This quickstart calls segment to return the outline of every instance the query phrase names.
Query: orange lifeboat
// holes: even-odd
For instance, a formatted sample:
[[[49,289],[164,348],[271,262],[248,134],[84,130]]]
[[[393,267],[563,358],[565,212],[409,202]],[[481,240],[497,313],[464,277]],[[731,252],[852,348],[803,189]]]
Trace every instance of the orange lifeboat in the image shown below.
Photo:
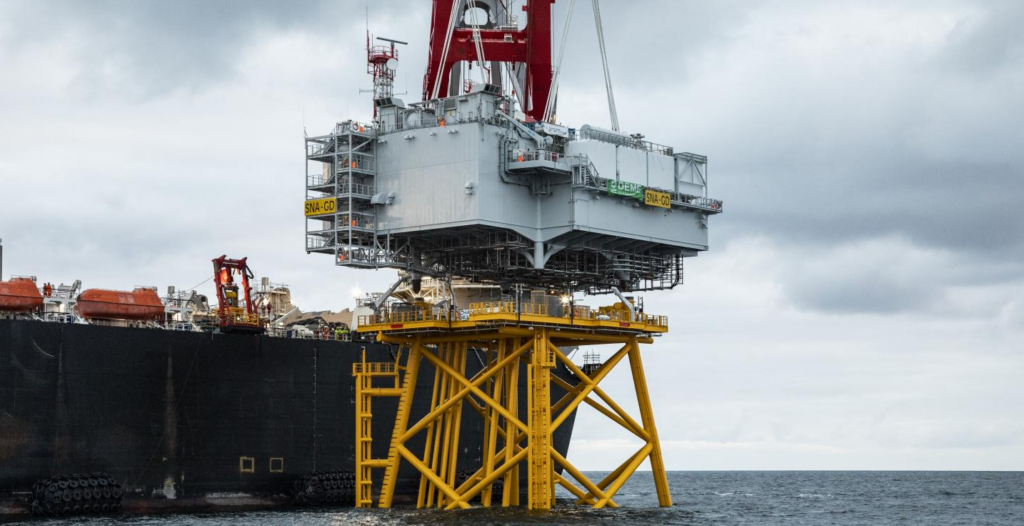
[[[163,319],[165,308],[155,290],[143,288],[138,288],[131,292],[96,289],[85,290],[77,298],[77,310],[80,315],[87,318],[138,320],[150,320],[159,321]]]
[[[0,281],[0,311],[19,312],[27,312],[41,308],[44,302],[43,298],[35,284],[32,280],[25,278],[14,278],[6,282]]]

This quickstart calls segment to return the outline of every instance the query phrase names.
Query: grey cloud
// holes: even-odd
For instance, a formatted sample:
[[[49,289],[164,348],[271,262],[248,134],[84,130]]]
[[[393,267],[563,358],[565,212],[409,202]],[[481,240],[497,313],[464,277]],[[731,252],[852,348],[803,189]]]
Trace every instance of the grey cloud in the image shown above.
[[[355,0],[336,2],[321,0],[291,2],[271,0],[179,1],[147,1],[107,0],[84,2],[68,1],[35,2],[7,5],[5,15],[15,21],[4,43],[14,48],[70,38],[76,39],[74,52],[80,67],[71,88],[87,99],[127,98],[133,101],[142,101],[179,91],[198,92],[235,78],[239,73],[239,62],[249,47],[286,31],[301,30],[306,33],[332,36],[362,24],[365,3]],[[373,18],[391,18],[401,6],[396,2],[373,2]]]
[[[1014,167],[969,163],[904,162],[874,166],[866,159],[859,170],[822,166],[820,170],[798,170],[780,174],[777,167],[766,164],[761,172],[739,180],[726,180],[719,183],[727,195],[729,216],[723,216],[720,221],[741,230],[774,236],[778,235],[799,243],[827,246],[840,242],[891,234],[905,235],[923,246],[947,248],[1005,259],[1017,259],[1024,255],[1024,213],[1019,205],[1019,196],[1024,195],[1024,179]],[[842,177],[827,177],[830,169],[842,173]]]
[[[826,281],[809,280],[804,278],[796,278],[787,289],[796,303],[802,307],[826,312],[843,313],[873,313],[888,314],[925,309],[931,305],[942,295],[931,284],[902,282],[884,274],[869,276],[853,276],[838,272]]]
[[[719,49],[731,46],[735,40],[733,30],[748,21],[752,10],[762,2],[710,2],[667,0],[651,0],[640,2],[601,2],[601,10],[605,39],[609,49],[609,63],[615,87],[673,85],[680,86],[692,79],[694,72],[693,61],[711,49]],[[592,9],[589,2],[576,2],[561,76],[565,82],[586,82],[597,86],[603,83]],[[557,2],[555,6],[557,19],[562,21],[568,2]],[[555,48],[561,43],[562,23],[556,23]]]
[[[990,10],[981,13],[977,16],[961,19],[949,37],[950,46],[937,57],[937,63],[942,66],[953,67],[978,76],[984,76],[992,74],[1003,68],[1019,66],[1024,57],[1024,35],[1021,31],[1021,22],[1024,18],[1024,4],[1012,1],[995,1],[987,4]]]

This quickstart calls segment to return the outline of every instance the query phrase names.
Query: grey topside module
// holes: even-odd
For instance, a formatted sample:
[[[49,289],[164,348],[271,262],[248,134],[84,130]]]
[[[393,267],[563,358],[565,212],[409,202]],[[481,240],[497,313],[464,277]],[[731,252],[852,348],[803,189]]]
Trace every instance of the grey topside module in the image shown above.
[[[600,293],[616,288],[638,291],[670,288],[682,282],[683,259],[708,249],[708,217],[722,212],[722,202],[707,197],[707,158],[645,141],[641,138],[588,126],[577,130],[545,123],[525,124],[506,114],[510,103],[495,85],[481,85],[468,94],[409,105],[393,98],[377,100],[378,118],[373,124],[340,122],[330,134],[306,139],[306,251],[332,254],[337,264],[367,268],[390,267],[425,275],[458,277],[499,284],[524,283],[539,287]]]

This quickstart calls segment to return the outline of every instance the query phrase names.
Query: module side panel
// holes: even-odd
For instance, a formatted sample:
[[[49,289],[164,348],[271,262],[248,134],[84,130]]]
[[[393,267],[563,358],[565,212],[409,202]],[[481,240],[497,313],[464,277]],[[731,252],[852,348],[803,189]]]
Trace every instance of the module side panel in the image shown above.
[[[480,187],[478,195],[481,220],[489,224],[513,229],[532,239],[536,238],[539,213],[538,203],[528,187],[503,181],[499,172],[500,128],[492,126],[485,126],[484,135],[479,143],[482,150],[481,176],[479,182]]]
[[[648,240],[683,248],[706,250],[708,246],[708,230],[701,226],[700,213],[681,209],[666,209],[644,205],[631,198],[611,196],[584,189],[575,189],[573,202],[574,218],[573,229],[641,240]]]
[[[617,179],[616,158],[616,146],[613,144],[592,140],[578,140],[569,142],[566,147],[566,155],[577,155],[582,154],[587,156],[600,176],[609,179]]]
[[[634,183],[645,186],[648,184],[647,163],[647,152],[626,146],[617,146],[616,150],[618,169],[618,180]]]
[[[647,186],[667,191],[673,191],[675,188],[675,158],[658,153],[647,152]]]
[[[474,124],[418,129],[386,135],[377,146],[378,163],[377,192],[387,195],[394,192],[392,204],[378,207],[378,224],[382,232],[411,229],[420,230],[449,227],[479,220],[479,202],[474,193],[467,193],[467,185],[478,186],[483,160],[479,126]]]
[[[504,182],[499,173],[499,127],[472,123],[414,130],[386,135],[384,144],[378,144],[379,170],[377,191],[386,194],[394,192],[395,197],[391,205],[379,207],[379,224],[383,233],[406,232],[478,225],[512,229],[531,239],[536,237],[541,210],[528,187]],[[404,139],[412,135],[416,139]],[[563,199],[563,208],[568,208]]]
[[[579,218],[574,218],[574,203],[572,202],[573,190],[570,184],[552,185],[550,195],[542,195],[537,197],[540,208],[538,216],[540,223],[540,235],[539,240],[546,241],[572,231],[574,221],[579,221]]]

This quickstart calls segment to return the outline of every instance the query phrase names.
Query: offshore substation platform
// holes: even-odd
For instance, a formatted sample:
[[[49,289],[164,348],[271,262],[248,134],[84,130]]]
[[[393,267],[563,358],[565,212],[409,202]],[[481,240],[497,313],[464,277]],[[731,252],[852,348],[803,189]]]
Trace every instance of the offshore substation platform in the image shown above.
[[[524,503],[531,509],[550,509],[559,484],[583,505],[616,507],[614,496],[645,459],[650,459],[660,506],[672,505],[641,357],[641,347],[668,330],[667,318],[643,312],[643,303],[627,293],[670,289],[683,282],[684,260],[708,249],[708,217],[722,212],[722,202],[707,196],[707,157],[675,150],[620,131],[606,55],[598,0],[592,0],[611,119],[610,130],[588,125],[576,129],[557,123],[558,76],[575,0],[569,1],[558,59],[552,60],[552,0],[531,0],[524,5],[507,0],[434,0],[422,103],[406,103],[394,95],[393,84],[402,41],[367,37],[368,72],[372,75],[374,116],[371,122],[342,121],[328,134],[306,138],[306,251],[331,255],[337,265],[362,269],[397,268],[401,279],[371,302],[375,313],[359,320],[358,328],[399,349],[394,362],[356,362],[356,506],[374,506],[374,470],[384,470],[376,505],[390,508],[400,464],[412,465],[420,474],[419,507],[515,506]],[[552,435],[582,403],[590,406],[640,439],[643,445],[603,480],[591,481],[552,446]],[[638,420],[627,413],[599,384],[624,358],[628,361],[640,412]],[[469,405],[485,448],[480,468],[467,470],[456,464],[460,434],[471,428],[462,415]],[[424,360],[436,371],[429,413],[415,421],[409,416],[417,375]],[[451,293],[435,302],[389,299],[400,287],[419,295],[426,281]],[[582,368],[568,358],[571,350],[606,345],[617,349],[603,362],[587,351]],[[616,294],[616,304],[595,309],[576,303],[577,294]],[[487,357],[472,377],[466,374],[467,349],[483,351]],[[371,437],[371,420],[394,419],[391,437]],[[374,398],[398,398],[396,414],[374,413]],[[576,384],[550,373],[559,362],[574,373]],[[474,294],[455,294],[452,282],[480,284]],[[386,457],[373,458],[372,441],[389,440]]]

